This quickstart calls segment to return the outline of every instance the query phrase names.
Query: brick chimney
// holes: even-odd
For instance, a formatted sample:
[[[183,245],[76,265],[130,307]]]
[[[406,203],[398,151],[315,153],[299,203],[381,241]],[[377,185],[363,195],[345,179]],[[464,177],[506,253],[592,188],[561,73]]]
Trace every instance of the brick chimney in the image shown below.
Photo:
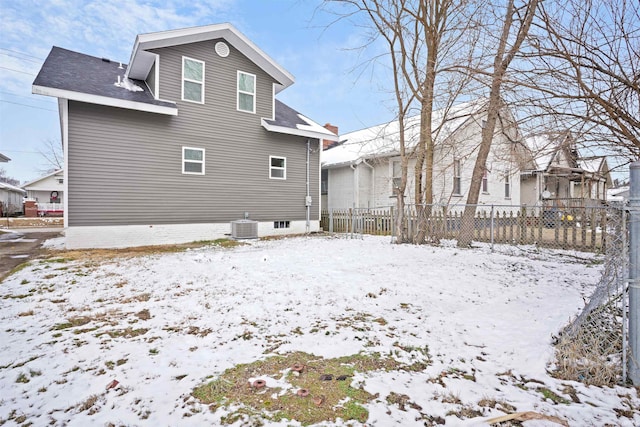
[[[325,123],[324,128],[338,135],[338,127],[330,124],[331,123]],[[334,143],[335,145],[335,141],[325,140],[323,140],[323,150],[330,148]]]

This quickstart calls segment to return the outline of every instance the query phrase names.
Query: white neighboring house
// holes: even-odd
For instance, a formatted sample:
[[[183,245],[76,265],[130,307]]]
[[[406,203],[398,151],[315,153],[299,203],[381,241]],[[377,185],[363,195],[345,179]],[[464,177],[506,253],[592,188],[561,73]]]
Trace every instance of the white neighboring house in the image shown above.
[[[327,191],[324,208],[331,209],[388,207],[396,204],[395,195],[401,176],[399,149],[399,121],[388,123],[341,135],[341,143],[323,152],[322,162],[323,176],[322,188]],[[471,178],[486,117],[486,100],[456,105],[446,112],[442,110],[434,112],[432,132],[435,142],[433,181],[434,204],[460,209],[466,202]],[[520,171],[528,157],[528,150],[522,145],[517,127],[510,111],[505,108],[501,111],[492,146],[487,162],[487,171],[482,183],[479,204],[483,205],[520,206]],[[418,142],[420,121],[419,115],[406,119],[405,139],[407,147],[414,148]],[[410,158],[408,168],[408,180],[405,196],[406,204],[413,204],[415,158]]]
[[[38,210],[38,214],[42,216],[49,215],[62,215],[64,212],[64,172],[62,168],[47,175],[43,176],[24,185],[22,187],[27,193],[27,198],[37,202]]]
[[[24,190],[8,183],[0,182],[0,216],[3,216],[19,214],[23,212],[23,199],[26,193]]]

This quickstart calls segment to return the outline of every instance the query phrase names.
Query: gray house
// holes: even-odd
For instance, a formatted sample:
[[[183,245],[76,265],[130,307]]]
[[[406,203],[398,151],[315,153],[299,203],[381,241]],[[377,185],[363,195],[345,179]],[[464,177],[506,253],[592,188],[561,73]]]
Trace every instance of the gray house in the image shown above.
[[[295,83],[293,77],[229,23],[137,35],[128,65],[55,47],[50,52],[33,84],[33,92],[58,98],[65,158],[64,199],[66,242],[67,248],[116,247],[176,243],[219,238],[232,233],[232,222],[249,217],[259,236],[311,232],[319,229],[320,199],[320,163],[321,139],[338,140],[336,135],[276,99],[275,94]]]

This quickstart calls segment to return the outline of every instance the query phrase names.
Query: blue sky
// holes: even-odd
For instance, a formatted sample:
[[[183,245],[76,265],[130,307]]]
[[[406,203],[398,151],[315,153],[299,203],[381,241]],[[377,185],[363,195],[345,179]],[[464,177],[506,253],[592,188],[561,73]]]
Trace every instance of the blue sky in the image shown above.
[[[48,165],[38,150],[43,150],[47,139],[61,139],[56,99],[31,94],[31,85],[42,63],[53,45],[126,63],[137,34],[225,22],[230,22],[282,66],[295,76],[296,84],[277,95],[279,99],[321,124],[329,122],[338,126],[341,133],[359,129],[391,120],[394,116],[392,98],[379,80],[374,78],[382,69],[361,66],[372,53],[363,54],[356,49],[367,39],[364,30],[344,20],[326,28],[336,17],[318,9],[321,0],[150,0],[126,1],[84,0],[0,0],[0,55],[0,152],[13,159],[0,165],[9,176],[24,182],[37,178]]]

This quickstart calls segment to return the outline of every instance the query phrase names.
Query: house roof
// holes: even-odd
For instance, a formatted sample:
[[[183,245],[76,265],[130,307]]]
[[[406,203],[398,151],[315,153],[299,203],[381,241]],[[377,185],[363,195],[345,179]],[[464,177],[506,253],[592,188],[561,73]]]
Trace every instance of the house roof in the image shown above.
[[[11,160],[10,158],[6,156],[1,153],[0,154],[0,162],[7,162]]]
[[[5,182],[0,182],[0,189],[4,189],[8,191],[17,192],[21,194],[26,194],[25,190],[22,189],[12,185]]]
[[[127,72],[127,76],[134,79],[145,80],[156,56],[147,50],[209,40],[224,39],[260,67],[277,81],[276,93],[294,84],[294,77],[272,59],[241,33],[232,25],[228,23],[217,24],[164,31],[137,35],[130,61],[130,66]]]
[[[280,101],[276,99],[274,104],[275,110],[274,119],[262,119],[262,125],[269,131],[307,137],[325,139],[333,141],[338,141],[338,136],[332,132],[310,119]]]
[[[400,145],[400,129],[399,120],[390,122],[341,135],[341,143],[324,151],[322,157],[322,167],[337,167],[373,158],[399,155]],[[433,112],[432,125],[432,133],[437,144],[445,140],[453,133],[462,126],[476,114],[482,111],[486,105],[486,100],[483,99],[456,105],[447,110],[443,109]],[[405,119],[405,144],[409,149],[415,146],[419,140],[420,124],[420,115],[415,115]]]
[[[52,176],[63,173],[63,169],[58,169],[46,175],[42,176],[23,185],[22,184],[22,188],[26,190],[29,189],[26,187],[29,187],[42,181]]]
[[[127,66],[109,60],[80,53],[54,46],[45,61],[33,84],[33,93],[79,101],[104,105],[172,115],[177,115],[177,108],[175,103],[155,99],[144,82],[135,80],[129,81],[143,90],[133,91],[117,85],[118,77],[122,83]]]

